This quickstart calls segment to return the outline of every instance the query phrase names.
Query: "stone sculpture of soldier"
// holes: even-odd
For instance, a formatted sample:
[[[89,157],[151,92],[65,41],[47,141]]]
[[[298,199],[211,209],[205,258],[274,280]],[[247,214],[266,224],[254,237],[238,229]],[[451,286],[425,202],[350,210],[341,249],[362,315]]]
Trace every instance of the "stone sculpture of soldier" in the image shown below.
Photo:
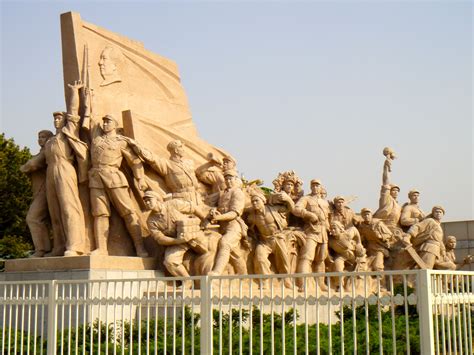
[[[383,153],[386,158],[383,167],[382,183],[379,202],[379,209],[374,213],[374,217],[381,220],[393,231],[397,228],[399,228],[399,223],[401,211],[401,208],[397,200],[398,194],[400,190],[399,186],[391,183],[390,178],[391,166],[392,162],[396,157],[394,152],[391,148],[385,147]]]
[[[408,194],[409,201],[402,206],[400,220],[400,224],[402,228],[405,232],[413,225],[423,220],[425,216],[425,214],[419,206],[419,200],[420,192],[415,189],[411,189]]]
[[[168,143],[167,149],[170,154],[170,159],[162,158],[157,156],[133,140],[128,140],[134,150],[142,160],[143,160],[155,171],[164,178],[166,186],[172,194],[172,198],[177,198],[186,200],[198,204],[203,203],[198,188],[198,181],[195,172],[193,160],[184,159],[184,144],[179,140],[174,140]]]
[[[212,223],[217,223],[221,226],[219,232],[223,235],[219,242],[218,250],[214,266],[209,275],[221,275],[229,262],[234,268],[236,274],[247,274],[247,266],[240,250],[241,239],[246,240],[247,234],[247,226],[241,217],[243,213],[245,205],[245,194],[239,186],[237,171],[229,170],[224,173],[226,185],[226,190],[219,192],[219,199],[217,207],[210,211],[210,218]]]
[[[257,240],[257,245],[254,252],[254,273],[266,275],[272,274],[271,263],[268,257],[273,254],[275,262],[274,269],[277,273],[286,274],[291,273],[290,257],[287,246],[290,235],[294,231],[288,230],[288,224],[286,218],[287,212],[292,211],[294,207],[294,203],[289,195],[285,194],[281,196],[286,200],[282,203],[277,205],[268,205],[264,193],[254,193],[251,197],[252,207],[246,211],[246,220],[249,227],[249,232],[253,233]],[[291,287],[289,280],[285,280],[285,286]]]
[[[181,199],[175,199],[164,201],[158,193],[151,191],[146,191],[143,198],[147,207],[151,212],[147,220],[148,228],[153,238],[161,245],[166,246],[163,264],[170,274],[174,276],[181,276],[185,277],[190,276],[190,271],[184,266],[183,262],[185,254],[191,249],[197,256],[193,261],[196,270],[199,275],[206,274],[210,271],[213,265],[216,247],[211,244],[218,240],[216,237],[217,233],[205,232],[200,229],[200,221],[207,216],[192,202]]]
[[[39,153],[33,157],[20,167],[20,171],[29,175],[32,183],[33,199],[26,216],[26,221],[30,230],[35,251],[30,257],[42,257],[51,250],[51,243],[49,233],[50,220],[49,216],[46,193],[46,173],[44,151],[44,147],[46,143],[54,134],[48,130],[43,130],[38,132],[38,143],[40,147]]]
[[[329,226],[328,221],[328,216],[319,196],[321,182],[316,179],[310,181],[311,187],[311,194],[301,197],[295,206],[293,213],[304,220],[305,243],[300,249],[297,268],[297,273],[310,273],[313,271],[312,267],[313,261],[315,264],[315,271],[321,273],[325,272],[325,261],[328,256],[328,241],[327,230]],[[328,290],[324,282],[324,278],[320,277],[318,281],[319,286],[322,291]],[[303,290],[303,280],[297,280],[300,290]]]
[[[87,182],[88,158],[88,146],[79,139],[79,98],[73,94],[83,85],[79,81],[68,85],[71,92],[71,98],[68,105],[67,113],[59,112],[53,113],[56,134],[47,141],[44,147],[44,158],[47,166],[46,173],[46,195],[53,233],[53,250],[46,256],[77,256],[85,253],[85,221],[83,207],[79,195],[79,183]]]
[[[236,162],[234,158],[229,155],[224,155],[222,160],[217,157],[211,153],[207,154],[208,161],[200,166],[196,170],[196,175],[199,181],[206,185],[210,187],[210,193],[217,193],[221,191],[225,190],[226,186],[224,176],[224,172],[228,170],[236,170]]]
[[[364,245],[367,250],[367,254],[369,258],[369,266],[372,271],[384,271],[385,267],[385,261],[390,255],[390,249],[394,242],[393,232],[387,227],[383,221],[373,218],[372,211],[367,208],[363,208],[361,211],[362,220],[356,226],[359,232]]]

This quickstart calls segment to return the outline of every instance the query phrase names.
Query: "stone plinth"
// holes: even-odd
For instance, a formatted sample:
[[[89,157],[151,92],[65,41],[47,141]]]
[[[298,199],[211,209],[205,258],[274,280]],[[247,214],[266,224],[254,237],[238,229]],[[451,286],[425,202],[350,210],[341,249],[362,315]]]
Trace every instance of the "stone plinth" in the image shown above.
[[[125,257],[121,256],[96,256],[90,255],[88,256],[60,257],[53,257],[7,260],[5,263],[5,272],[12,272],[39,271],[59,271],[82,270],[93,270],[97,269],[108,270],[154,270],[158,267],[156,258]]]
[[[36,303],[28,306],[22,311],[31,316],[32,322],[27,325],[21,325],[21,329],[29,329],[33,331],[36,326],[46,335],[47,323],[48,305],[50,294],[51,280],[59,281],[55,286],[55,298],[56,312],[59,322],[58,327],[64,329],[71,326],[77,328],[81,324],[93,322],[100,318],[103,322],[109,323],[116,319],[124,319],[131,320],[136,318],[140,308],[136,304],[119,305],[126,308],[126,313],[122,314],[122,307],[105,306],[101,303],[104,299],[117,298],[141,299],[147,291],[147,282],[163,276],[163,272],[156,270],[158,258],[149,258],[114,256],[77,256],[75,257],[54,257],[8,260],[5,264],[5,272],[0,273],[0,295],[9,295],[14,299],[19,300],[34,299]],[[0,312],[0,319],[11,313],[2,308]],[[73,309],[63,300],[75,301]],[[162,282],[160,291],[166,287],[166,283]],[[41,311],[34,311],[38,306]],[[92,304],[87,300],[95,300]]]
[[[156,270],[158,262],[156,258],[125,257],[121,256],[76,256],[74,257],[54,257],[7,260],[5,263],[5,272],[0,274],[0,281],[52,280],[96,280],[119,279],[139,279],[159,277],[164,276],[162,272]]]

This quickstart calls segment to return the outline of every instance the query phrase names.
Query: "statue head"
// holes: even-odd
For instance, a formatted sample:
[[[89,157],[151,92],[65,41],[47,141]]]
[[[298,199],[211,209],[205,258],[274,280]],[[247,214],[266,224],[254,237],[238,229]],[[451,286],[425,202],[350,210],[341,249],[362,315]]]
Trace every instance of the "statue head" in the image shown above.
[[[396,159],[396,156],[394,151],[389,147],[385,147],[383,150],[383,154],[386,158],[391,160]]]
[[[289,179],[287,180],[285,180],[282,187],[282,191],[286,192],[287,194],[291,196],[293,194],[294,190],[294,185],[295,187],[294,181],[293,181]]]
[[[325,188],[321,186],[320,189],[320,198],[325,199],[327,198],[327,190]]]
[[[279,174],[280,186],[280,190],[285,192],[286,193],[291,196],[297,195],[296,187],[298,183],[299,179],[295,172],[292,169],[291,171],[287,171]]]
[[[314,195],[319,195],[321,187],[322,187],[321,181],[318,179],[313,179],[310,181],[311,193]]]
[[[224,156],[222,159],[222,164],[223,170],[235,169],[236,165],[236,162],[234,158],[229,155],[224,155]]]
[[[330,232],[332,236],[339,236],[343,234],[345,230],[344,227],[341,222],[337,221],[333,221],[330,225]]]
[[[390,195],[395,199],[397,199],[398,195],[400,191],[400,187],[398,185],[392,184],[390,186]]]
[[[431,214],[433,219],[438,220],[436,221],[441,221],[442,217],[444,216],[445,212],[444,208],[441,206],[437,205],[432,208],[432,212]]]
[[[303,195],[303,191],[302,186],[303,186],[303,182],[296,174],[293,170],[289,170],[291,171],[280,172],[275,180],[273,180],[274,190],[276,192],[281,192],[283,191],[289,195],[293,200],[297,199]]]
[[[251,196],[251,200],[252,206],[255,210],[262,211],[264,210],[266,202],[266,198],[263,193],[253,193]]]
[[[413,189],[408,192],[408,197],[410,201],[410,203],[415,204],[417,204],[419,201],[420,192],[418,190],[414,189]]]
[[[53,113],[53,122],[54,126],[56,129],[60,129],[65,126],[66,120],[65,112],[57,111]]]
[[[169,142],[167,146],[167,149],[171,156],[175,156],[180,157],[180,158],[184,156],[184,144],[179,140],[174,140],[170,142]]]
[[[118,125],[118,122],[114,116],[110,115],[107,115],[102,118],[103,123],[102,124],[102,130],[106,133],[112,132],[116,130]]]
[[[53,132],[52,132],[48,130],[42,130],[38,132],[38,143],[40,147],[43,147],[49,138],[50,138],[54,135]]]
[[[456,237],[451,235],[452,236],[447,236],[446,239],[445,245],[447,250],[454,250],[456,247],[457,240]]]
[[[103,81],[100,86],[106,86],[113,83],[122,82],[118,70],[118,66],[123,60],[123,55],[120,50],[112,46],[108,45],[102,50],[98,64],[100,69],[100,73],[103,79]]]
[[[372,220],[372,211],[370,209],[366,208],[362,208],[361,213],[360,213],[362,218],[365,223],[370,223]]]
[[[232,169],[224,171],[224,177],[225,183],[227,188],[231,188],[237,186],[238,182],[238,175],[236,171]]]
[[[333,199],[333,203],[337,211],[339,211],[339,212],[343,210],[345,202],[345,198],[342,196],[337,196]]]
[[[160,210],[161,202],[163,202],[163,200],[161,196],[156,192],[149,190],[147,191],[146,191],[143,197],[144,202],[148,210]]]

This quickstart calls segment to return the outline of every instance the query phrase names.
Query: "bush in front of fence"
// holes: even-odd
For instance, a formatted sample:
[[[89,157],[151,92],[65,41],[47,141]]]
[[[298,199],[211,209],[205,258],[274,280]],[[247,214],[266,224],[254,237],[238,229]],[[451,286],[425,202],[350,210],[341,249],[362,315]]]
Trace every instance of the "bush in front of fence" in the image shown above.
[[[22,355],[26,353],[28,348],[30,353],[34,353],[33,351],[38,354],[46,353],[46,341],[42,342],[40,336],[33,337],[35,336],[30,335],[25,331],[15,331],[15,329],[5,327],[4,329],[0,328],[0,349],[3,349],[2,354],[15,354]],[[43,345],[43,352],[40,350]]]
[[[266,351],[277,353],[289,352],[294,353],[315,353],[318,347],[321,354],[341,352],[344,346],[344,351],[350,353],[378,353],[382,350],[386,353],[407,353],[408,345],[412,354],[420,353],[419,328],[419,319],[415,305],[384,306],[366,304],[356,307],[343,307],[342,312],[336,312],[336,322],[330,326],[326,324],[306,324],[300,321],[300,316],[294,308],[282,313],[264,314],[256,307],[249,308],[213,310],[213,347],[216,353],[230,354],[236,352],[241,348],[243,353]],[[75,348],[80,353],[111,353],[124,351],[128,353],[165,353],[188,354],[193,347],[195,353],[199,353],[201,328],[200,315],[192,312],[191,308],[183,307],[177,313],[168,312],[166,319],[162,314],[158,317],[143,317],[141,321],[119,321],[107,324],[98,320],[78,327],[57,332],[57,348],[58,354],[70,349],[75,353]],[[18,355],[23,341],[23,349],[36,347],[38,352],[41,347],[46,350],[46,339],[42,345],[40,336],[35,339],[24,332],[15,332],[0,328],[0,349],[12,349],[7,353],[14,353],[15,342]]]
[[[344,307],[342,316],[338,311],[339,321],[330,326],[323,324],[300,324],[297,310],[291,309],[283,314],[261,314],[260,310],[254,307],[251,313],[247,310],[239,310],[233,309],[230,313],[220,316],[218,311],[214,311],[213,338],[213,346],[217,353],[221,350],[225,354],[233,353],[242,346],[242,353],[250,353],[251,348],[254,353],[264,352],[285,353],[305,353],[306,349],[310,353],[316,353],[318,346],[321,354],[340,353],[344,345],[344,352],[353,353],[366,353],[367,349],[369,353],[379,353],[382,346],[383,352],[392,353],[395,345],[397,353],[407,353],[408,343],[412,354],[418,354],[420,349],[418,316],[416,312],[409,312],[407,317],[400,309],[395,308],[395,318],[392,317],[392,310],[382,309],[379,316],[377,306],[367,306],[367,315],[364,307],[351,308]],[[395,326],[392,329],[392,318]]]
[[[196,352],[199,353],[199,347],[200,328],[198,324],[201,315],[192,313],[190,308],[185,307],[183,312],[173,320],[170,314],[165,321],[164,317],[154,318],[148,318],[140,322],[136,321],[131,322],[126,320],[108,323],[96,319],[93,323],[82,325],[75,329],[68,329],[57,333],[57,353],[63,353],[62,349],[72,348],[74,354],[77,347],[79,353],[109,354],[126,352],[135,354],[148,353],[156,353],[165,354],[174,352],[187,354],[193,345]],[[182,351],[184,345],[185,352]]]
[[[377,306],[368,306],[367,315],[363,307],[352,308],[344,307],[342,316],[339,312],[339,321],[330,326],[321,323],[312,325],[298,324],[299,315],[296,310],[290,309],[283,314],[262,314],[258,308],[246,309],[234,309],[226,313],[221,313],[217,310],[213,310],[213,346],[216,352],[227,354],[237,352],[241,346],[243,353],[250,353],[250,349],[257,354],[262,347],[264,352],[272,350],[276,353],[291,352],[295,349],[298,354],[306,350],[306,331],[308,340],[307,348],[310,353],[315,353],[318,346],[321,354],[341,352],[343,343],[346,352],[366,352],[367,346],[370,353],[378,353],[382,346],[384,352],[392,353],[394,343],[398,353],[406,353],[408,343],[412,354],[419,353],[418,315],[411,305],[407,317],[404,310],[395,307],[395,319],[390,309],[382,309],[379,316]],[[114,348],[119,352],[145,353],[149,352],[186,354],[190,353],[193,346],[196,354],[200,352],[200,332],[199,315],[193,314],[189,308],[185,308],[184,312],[174,320],[170,317],[166,320],[162,317],[155,319],[147,319],[140,322],[118,322],[114,325],[96,322],[79,328],[77,332],[66,330],[58,334],[57,347],[59,353],[68,343],[73,349],[77,346],[81,354],[85,347],[86,352],[103,353],[112,353]],[[392,331],[392,318],[395,323],[395,335]],[[408,337],[405,329],[409,329]]]

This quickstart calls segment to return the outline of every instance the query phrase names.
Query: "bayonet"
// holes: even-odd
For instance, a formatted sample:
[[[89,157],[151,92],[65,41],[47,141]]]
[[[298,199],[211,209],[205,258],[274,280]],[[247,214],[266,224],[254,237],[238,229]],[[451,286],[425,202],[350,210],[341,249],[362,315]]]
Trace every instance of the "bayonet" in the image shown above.
[[[83,118],[82,127],[86,129],[86,130],[90,130],[90,118],[92,114],[92,91],[90,87],[90,69],[88,47],[87,42],[84,46],[84,50],[83,63],[81,78],[84,85],[82,96],[83,107],[82,114]],[[84,105],[87,99],[87,94],[89,94],[89,107],[87,111]]]

